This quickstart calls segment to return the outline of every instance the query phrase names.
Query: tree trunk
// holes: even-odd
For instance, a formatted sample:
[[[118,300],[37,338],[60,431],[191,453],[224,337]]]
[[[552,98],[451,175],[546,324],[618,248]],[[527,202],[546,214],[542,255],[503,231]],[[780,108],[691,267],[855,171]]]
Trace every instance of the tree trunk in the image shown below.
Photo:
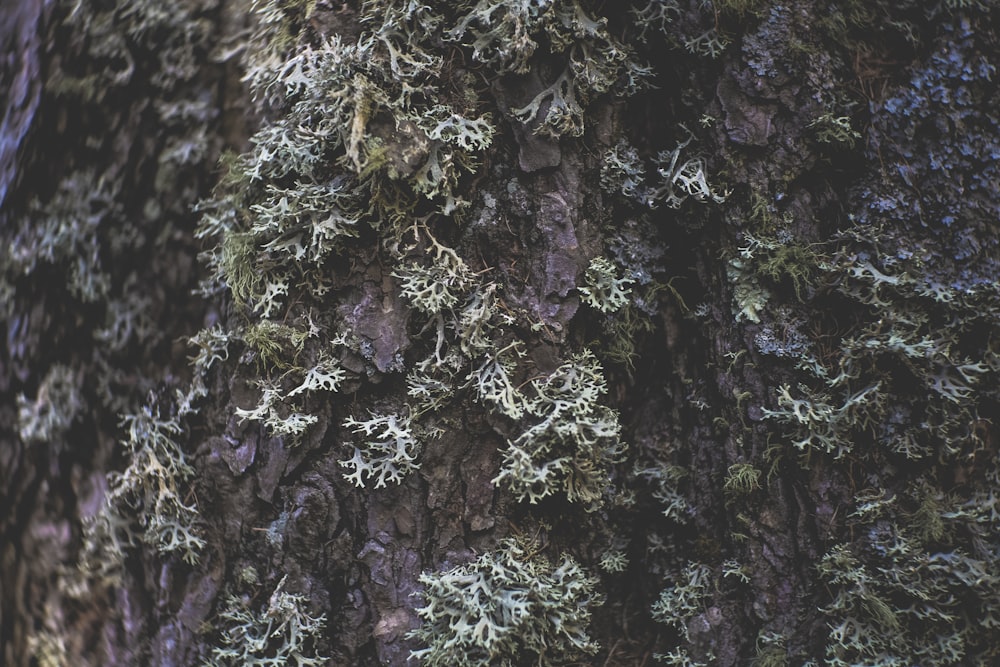
[[[648,3],[492,0],[445,3],[191,0],[171,3],[27,0],[0,7],[4,118],[0,131],[0,301],[7,334],[0,358],[1,658],[3,665],[392,664],[461,665],[991,665],[1000,651],[1000,508],[993,420],[1000,404],[998,169],[995,2],[653,0]]]

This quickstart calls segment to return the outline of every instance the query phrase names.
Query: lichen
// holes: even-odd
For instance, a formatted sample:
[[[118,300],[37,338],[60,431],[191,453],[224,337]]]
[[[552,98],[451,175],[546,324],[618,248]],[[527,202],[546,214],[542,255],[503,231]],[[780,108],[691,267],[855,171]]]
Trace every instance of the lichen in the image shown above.
[[[35,399],[31,400],[23,395],[18,396],[18,427],[22,441],[26,443],[54,443],[58,442],[80,413],[85,405],[80,379],[72,369],[64,365],[55,365],[45,375],[40,385]]]
[[[233,595],[228,596],[225,607],[218,614],[223,626],[220,645],[214,647],[211,654],[202,664],[208,667],[260,667],[280,665],[295,665],[299,667],[320,666],[328,663],[328,659],[317,654],[315,648],[325,629],[326,614],[313,615],[308,608],[306,598],[302,595],[290,593],[285,590],[287,574],[277,585],[268,600],[267,606],[258,612],[254,612],[249,600]]]
[[[390,482],[398,485],[409,472],[418,468],[417,457],[421,449],[421,444],[413,432],[409,419],[395,415],[372,414],[370,419],[360,420],[349,418],[344,425],[355,433],[364,435],[366,439],[363,445],[355,448],[353,457],[340,462],[342,467],[354,469],[349,473],[345,473],[344,478],[359,487],[365,487],[365,482],[374,480],[374,489],[384,487]]]
[[[580,502],[592,510],[598,506],[610,484],[609,473],[611,465],[619,460],[624,451],[624,445],[619,439],[621,428],[616,411],[597,403],[607,391],[607,385],[599,362],[589,350],[585,350],[544,378],[530,382],[536,395],[528,399],[525,407],[530,425],[518,436],[509,442],[504,454],[504,463],[493,483],[506,485],[519,499],[534,503],[556,492],[563,492],[570,501]]]
[[[178,418],[164,417],[154,406],[146,405],[137,412],[123,417],[121,426],[127,432],[122,443],[129,463],[123,471],[108,473],[108,491],[98,512],[84,522],[83,544],[76,573],[67,574],[64,584],[70,594],[78,597],[89,595],[89,582],[113,586],[120,584],[126,555],[144,542],[163,554],[177,553],[189,565],[197,562],[205,541],[196,525],[200,520],[197,507],[186,500],[186,485],[195,473],[177,440],[183,431]]]
[[[658,599],[652,606],[652,615],[655,620],[674,626],[685,639],[690,639],[688,623],[695,615],[701,613],[705,599],[711,594],[712,570],[704,564],[691,562],[679,573],[673,585],[663,590]]]
[[[585,276],[586,285],[578,288],[582,296],[582,300],[592,307],[606,313],[618,311],[628,303],[631,290],[629,286],[634,282],[631,278],[619,276],[617,268],[605,258],[599,257],[591,261],[586,271]]]
[[[542,667],[564,663],[596,652],[598,648],[587,632],[593,607],[603,602],[595,592],[596,580],[588,576],[573,558],[565,556],[554,562],[512,539],[507,539],[496,550],[484,554],[474,561],[445,571],[425,573],[420,576],[425,604],[416,610],[423,624],[410,635],[427,647],[412,652],[411,657],[430,667],[468,667],[485,664],[512,667],[529,661]]]

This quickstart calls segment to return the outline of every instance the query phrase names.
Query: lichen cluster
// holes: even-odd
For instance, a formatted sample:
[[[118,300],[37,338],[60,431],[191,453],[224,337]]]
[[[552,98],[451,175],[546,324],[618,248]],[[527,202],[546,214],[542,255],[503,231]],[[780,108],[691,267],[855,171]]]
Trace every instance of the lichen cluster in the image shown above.
[[[498,549],[471,562],[446,571],[421,574],[426,604],[416,610],[424,624],[412,634],[428,647],[413,652],[412,656],[425,665],[463,667],[486,664],[512,667],[529,661],[541,667],[558,664],[596,652],[597,646],[588,634],[591,606],[600,604],[600,597],[595,591],[596,580],[588,576],[573,558],[565,555],[557,564],[529,551],[531,547],[511,539],[503,542]]]
[[[531,379],[523,354],[541,324],[506,303],[500,277],[474,252],[453,244],[477,191],[469,187],[494,142],[500,120],[548,137],[582,135],[587,106],[595,100],[636,93],[649,73],[588,6],[575,0],[540,3],[403,3],[375,0],[361,5],[357,40],[314,34],[304,28],[317,7],[308,3],[258,3],[258,25],[247,60],[250,89],[268,118],[251,138],[248,152],[226,158],[227,171],[215,197],[199,205],[203,215],[199,230],[211,276],[201,287],[202,294],[231,296],[234,310],[228,327],[195,336],[201,359],[223,358],[216,350],[243,349],[239,362],[257,402],[239,406],[234,415],[244,423],[257,422],[288,445],[300,446],[329,424],[324,397],[349,385],[367,398],[341,421],[345,446],[338,448],[345,481],[372,492],[403,483],[419,468],[424,443],[440,434],[443,410],[461,402],[478,404],[516,430],[494,483],[533,503],[554,493],[594,510],[610,493],[611,469],[623,452],[617,413],[602,403],[608,388],[601,365],[592,353],[569,354],[558,367]],[[522,107],[494,108],[481,84],[446,54],[462,51],[492,75],[523,74],[543,61],[557,64],[539,92]],[[392,307],[395,328],[410,322],[407,344],[391,349],[369,329],[348,265],[371,276],[371,295]],[[581,279],[581,289],[603,312],[625,307],[630,279],[599,271]],[[556,569],[557,583],[527,560],[521,565],[523,584],[538,587],[538,604],[557,597],[548,587],[592,585],[575,567]],[[404,399],[374,390],[368,380],[402,371],[407,391]],[[542,655],[542,645],[567,630],[541,629],[535,644],[515,642]],[[688,194],[701,175],[670,174]],[[448,603],[443,590],[432,590],[428,610]],[[468,649],[464,643],[447,649],[456,661]]]
[[[316,420],[306,394],[313,390],[335,391],[346,376],[336,358],[353,352],[371,361],[373,348],[346,318],[320,314],[337,312],[346,295],[338,290],[339,265],[346,256],[381,256],[391,267],[395,290],[430,337],[432,356],[416,360],[407,375],[410,401],[370,420],[355,415],[344,423],[350,429],[370,435],[378,428],[384,436],[361,444],[345,462],[350,480],[361,486],[372,475],[377,486],[402,482],[406,472],[418,468],[416,437],[403,447],[391,432],[464,392],[513,421],[529,413],[548,419],[554,429],[569,407],[549,408],[542,383],[533,384],[537,395],[524,395],[515,383],[522,344],[508,329],[515,320],[487,271],[442,242],[440,229],[469,206],[458,189],[493,142],[494,122],[470,79],[454,76],[438,54],[437,33],[448,43],[472,49],[472,57],[498,73],[522,71],[532,61],[541,34],[551,54],[566,58],[566,68],[548,93],[541,92],[531,111],[511,109],[511,122],[532,122],[546,94],[567,102],[565,113],[553,103],[534,129],[541,133],[579,135],[586,101],[599,95],[632,93],[636,66],[628,50],[576,1],[519,7],[483,2],[453,8],[372,2],[364,5],[362,36],[351,45],[336,37],[292,45],[277,37],[273,25],[257,34],[263,46],[251,60],[249,78],[253,92],[279,112],[251,138],[251,151],[231,159],[224,186],[216,200],[204,203],[200,237],[215,243],[206,254],[214,277],[202,287],[205,294],[227,289],[245,320],[225,333],[245,345],[260,367],[258,404],[237,410],[238,418],[262,422],[272,434],[299,440]],[[618,445],[614,418],[604,413],[566,446],[540,441],[530,447],[531,466],[511,462],[503,475],[519,488],[532,488],[532,499],[564,488],[572,498],[596,502]],[[623,306],[627,279],[612,278],[613,284],[580,288],[604,309]],[[307,17],[310,7],[264,4],[257,10],[270,22],[290,26]],[[592,398],[582,397],[571,413],[585,420],[598,409]],[[531,471],[547,467],[562,470],[543,483]],[[600,368],[585,366],[580,369],[602,384]],[[571,371],[569,364],[548,382]]]
[[[0,317],[10,332],[10,360],[32,371],[16,373],[38,385],[19,385],[18,426],[20,437],[55,462],[69,453],[74,460],[106,461],[112,454],[104,444],[118,439],[124,469],[108,475],[105,497],[85,497],[81,505],[101,508],[83,519],[80,569],[59,577],[67,592],[85,599],[97,584],[120,584],[125,554],[141,546],[194,563],[204,542],[195,526],[199,518],[188,487],[193,478],[178,407],[156,395],[171,372],[162,366],[175,337],[184,334],[175,321],[162,328],[158,321],[175,319],[194,283],[186,264],[175,259],[192,254],[191,208],[204,185],[204,164],[215,152],[218,140],[211,135],[217,112],[211,89],[204,84],[202,64],[209,54],[213,25],[199,2],[54,2],[47,38],[63,50],[46,65],[36,126],[60,147],[49,163],[38,165],[26,154],[20,185],[5,202],[3,242],[0,257]],[[41,319],[33,301],[46,304],[57,320]],[[65,462],[51,465],[71,484]],[[72,470],[74,478],[90,474],[89,465]],[[128,150],[141,135],[142,150]],[[213,362],[205,357],[198,362],[203,371]],[[202,384],[193,391],[202,397],[208,393]]]
[[[91,583],[113,586],[121,584],[125,560],[129,551],[144,542],[163,554],[177,553],[189,564],[195,564],[206,541],[199,535],[197,506],[185,498],[185,485],[195,473],[178,441],[182,430],[177,419],[164,417],[149,406],[144,406],[137,413],[125,416],[121,424],[127,435],[123,443],[130,463],[123,471],[108,473],[109,489],[100,510],[85,522],[82,549],[77,572],[71,573],[66,581],[71,594],[82,597],[88,594]]]
[[[287,575],[278,584],[269,598],[266,607],[255,613],[246,599],[230,595],[219,615],[223,628],[221,645],[214,648],[210,657],[203,664],[207,667],[226,667],[230,666],[263,667],[270,665],[295,665],[299,667],[326,665],[329,659],[316,654],[313,644],[325,628],[325,615],[314,615],[309,611],[306,597],[285,591]]]
[[[364,0],[335,15],[325,2],[258,0],[242,65],[260,123],[243,153],[224,155],[222,181],[197,208],[198,228],[182,230],[197,183],[186,180],[186,168],[207,158],[211,105],[189,91],[208,49],[207,24],[193,6],[79,2],[65,18],[89,66],[54,65],[48,94],[71,97],[93,114],[140,77],[155,93],[147,110],[162,129],[158,162],[132,170],[69,169],[46,195],[29,199],[4,251],[0,285],[5,318],[25,311],[26,296],[51,276],[87,331],[93,361],[84,368],[55,354],[33,385],[17,386],[17,433],[23,443],[59,454],[95,405],[120,415],[122,471],[109,474],[101,506],[81,530],[79,567],[60,580],[80,600],[94,583],[122,586],[135,550],[193,571],[204,566],[207,535],[193,483],[217,462],[218,444],[195,442],[194,432],[258,451],[274,478],[330,460],[329,499],[364,510],[424,490],[435,481],[423,458],[476,423],[497,438],[481,471],[496,504],[556,543],[504,537],[518,528],[468,529],[481,554],[457,564],[433,545],[406,564],[421,600],[399,618],[377,619],[379,632],[425,665],[564,664],[602,650],[588,628],[603,583],[643,577],[614,611],[656,640],[652,652],[662,664],[849,665],[986,665],[997,656],[1000,483],[993,432],[1000,376],[997,210],[996,69],[989,3],[835,2],[813,28],[792,5],[755,1],[650,0],[616,8],[585,0]],[[285,552],[268,574],[270,599],[257,599],[257,575],[242,574],[254,592],[224,597],[216,612],[216,644],[205,664],[324,664],[323,648],[336,644],[309,598],[284,589],[292,574]],[[188,341],[192,356],[183,380],[132,373],[123,360],[165,355],[159,302],[144,291],[140,256],[155,226],[166,243],[201,242],[206,275],[197,291],[221,308]],[[670,126],[647,144],[629,133],[625,100],[640,95],[671,110]],[[907,48],[913,63],[878,78],[863,66],[890,67],[872,51],[882,39]],[[233,403],[222,425],[200,411],[217,388]],[[367,610],[359,579],[382,576],[358,561],[346,599]],[[522,157],[514,178],[515,150],[557,153],[564,162],[537,168]],[[572,212],[557,184],[567,180],[592,188]],[[48,629],[34,640],[38,660],[65,650]],[[422,535],[430,521],[425,516],[392,518],[401,533]],[[546,206],[509,215],[528,183]],[[547,247],[543,251],[497,248],[499,237]],[[696,81],[682,64],[694,62],[720,81]],[[666,53],[678,60],[661,80],[652,65]],[[269,550],[284,546],[275,529],[265,531]],[[302,501],[291,519],[306,522],[309,503]],[[579,538],[553,518],[594,533]],[[558,272],[556,286],[536,278]]]
[[[591,350],[568,351],[550,371],[534,372],[524,353],[545,325],[506,301],[502,278],[454,230],[464,224],[476,191],[469,188],[502,128],[513,126],[550,140],[583,136],[588,107],[596,100],[632,95],[645,87],[652,73],[588,3],[572,0],[547,2],[405,3],[372,0],[361,5],[357,40],[313,34],[302,28],[317,8],[307,3],[261,3],[247,80],[270,118],[252,138],[249,152],[228,158],[228,171],[215,198],[204,203],[199,237],[205,240],[212,278],[203,285],[204,294],[231,294],[236,313],[225,335],[246,350],[241,363],[255,365],[257,404],[238,408],[238,419],[263,423],[268,433],[294,445],[307,441],[312,428],[323,428],[328,419],[311,392],[336,392],[343,386],[361,387],[367,400],[342,421],[347,453],[340,461],[346,482],[371,491],[403,483],[418,469],[425,444],[440,434],[445,412],[454,405],[477,403],[512,432],[493,483],[529,505],[556,495],[593,512],[613,497],[612,473],[625,451],[617,412],[606,405],[606,370]],[[600,256],[579,271],[579,294],[612,333],[613,343],[600,353],[611,363],[633,364],[636,338],[649,328],[663,286],[653,275],[663,271],[657,258],[632,255],[624,238],[608,248],[618,262]],[[624,196],[621,206],[648,222],[648,213],[661,205],[676,209],[689,201],[721,204],[725,195],[708,181],[707,161],[694,150],[694,135],[685,131],[673,149],[641,159],[623,143],[617,167],[604,169],[603,186]],[[368,272],[372,297],[403,311],[410,323],[409,340],[390,349],[364,322],[356,285],[343,268],[349,257],[353,271]],[[541,71],[540,86],[522,101],[495,106],[489,93],[446,54],[462,53],[492,76],[519,76]],[[452,608],[454,591],[429,574],[425,621],[449,625],[447,632],[463,634],[459,620],[430,618],[430,610]],[[471,661],[480,637],[416,653],[441,664]],[[407,393],[403,399],[367,388],[366,380],[403,371]],[[709,30],[687,48],[710,53],[722,44]],[[519,627],[517,643],[541,655],[547,629],[532,645]],[[607,571],[621,571],[628,560],[621,553],[606,560]],[[489,557],[515,565],[508,545]],[[419,631],[415,637],[436,643],[441,632]]]

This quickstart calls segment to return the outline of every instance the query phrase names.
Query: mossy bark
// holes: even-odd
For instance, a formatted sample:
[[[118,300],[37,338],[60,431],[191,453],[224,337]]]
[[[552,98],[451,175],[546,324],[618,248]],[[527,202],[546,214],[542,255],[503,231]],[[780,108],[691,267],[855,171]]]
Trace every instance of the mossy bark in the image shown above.
[[[252,131],[282,112],[248,98],[239,62],[254,19],[247,2],[189,0],[161,13],[148,3],[38,2],[0,7],[1,83],[10,85],[0,137],[0,240],[12,248],[0,273],[6,335],[0,358],[0,658],[4,665],[200,665],[220,645],[226,596],[233,592],[260,611],[280,581],[325,620],[325,632],[309,649],[335,665],[404,665],[415,644],[421,571],[450,569],[514,536],[553,557],[568,553],[598,580],[607,602],[594,610],[591,635],[602,648],[586,665],[644,665],[678,650],[705,665],[876,664],[878,650],[911,664],[990,664],[1000,650],[992,634],[1000,512],[986,502],[1000,492],[992,425],[999,403],[1000,348],[990,329],[1000,315],[996,110],[997,8],[991,3],[838,2],[657,3],[667,20],[642,26],[624,7],[579,2],[652,66],[655,86],[630,96],[591,95],[582,136],[549,137],[514,116],[561,72],[558,51],[534,55],[528,72],[497,75],[475,60],[467,44],[439,44],[451,93],[490,113],[498,134],[457,186],[470,206],[456,217],[434,218],[433,233],[497,290],[507,321],[498,347],[520,340],[517,389],[529,388],[585,348],[600,357],[629,452],[607,472],[609,486],[595,510],[555,494],[531,505],[494,481],[523,425],[466,392],[427,418],[419,470],[394,486],[358,489],[343,477],[356,438],[343,422],[407,402],[406,371],[433,352],[439,337],[431,319],[403,297],[386,226],[369,225],[326,267],[336,286],[331,296],[288,303],[281,324],[341,329],[352,338],[336,350],[347,379],[336,393],[307,403],[316,421],[295,444],[235,415],[258,401],[264,362],[242,341],[205,376],[207,394],[186,422],[181,445],[194,472],[183,492],[201,516],[195,528],[206,543],[194,565],[140,542],[127,552],[119,582],[71,595],[87,519],[98,514],[112,472],[127,466],[118,419],[145,404],[168,406],[193,382],[183,338],[211,325],[238,332],[257,317],[225,291],[200,296],[196,202],[211,195],[222,149],[244,151]],[[303,3],[289,50],[342,34],[349,43],[371,28],[357,3]],[[631,279],[631,305],[610,314],[580,302],[588,265],[608,257]],[[47,399],[46,378],[53,368],[67,368],[83,404],[47,430],[26,428],[27,414],[70,408]],[[366,130],[387,148],[394,184],[416,169],[406,138],[419,130],[375,118]],[[608,154],[624,139],[647,166],[645,199],[607,182]],[[681,588],[689,565],[707,566],[712,584],[688,591],[698,603],[661,624],[650,611],[663,590]],[[679,160],[701,158],[712,196],[691,187],[677,208],[664,205],[663,188],[674,187],[670,151]],[[908,593],[935,579],[924,617]],[[835,632],[846,618],[863,628],[855,645]],[[625,553],[624,572],[600,569],[608,551]],[[839,571],[832,557],[845,552],[856,559]],[[887,648],[865,633],[902,637]]]

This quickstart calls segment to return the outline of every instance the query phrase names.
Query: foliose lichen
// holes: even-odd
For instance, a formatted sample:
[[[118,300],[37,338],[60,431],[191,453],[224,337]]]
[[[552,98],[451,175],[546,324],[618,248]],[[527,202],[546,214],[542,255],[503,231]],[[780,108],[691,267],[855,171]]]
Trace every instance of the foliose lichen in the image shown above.
[[[508,538],[493,552],[485,553],[476,560],[445,571],[421,574],[425,604],[416,610],[423,623],[411,636],[427,647],[412,652],[412,658],[429,667],[470,667],[474,665],[491,664],[512,667],[529,661],[542,667],[560,664],[596,652],[598,647],[587,632],[593,607],[603,602],[595,590],[596,580],[588,576],[572,557],[564,556],[555,562],[531,550],[532,546]]]
[[[208,667],[261,667],[279,665],[295,665],[299,667],[317,667],[328,663],[328,658],[316,654],[315,644],[325,630],[326,615],[314,615],[309,611],[305,597],[285,590],[287,575],[276,586],[264,608],[255,612],[247,599],[231,595],[226,599],[226,606],[218,613],[223,626],[220,645],[214,647],[211,654],[202,664]]]

